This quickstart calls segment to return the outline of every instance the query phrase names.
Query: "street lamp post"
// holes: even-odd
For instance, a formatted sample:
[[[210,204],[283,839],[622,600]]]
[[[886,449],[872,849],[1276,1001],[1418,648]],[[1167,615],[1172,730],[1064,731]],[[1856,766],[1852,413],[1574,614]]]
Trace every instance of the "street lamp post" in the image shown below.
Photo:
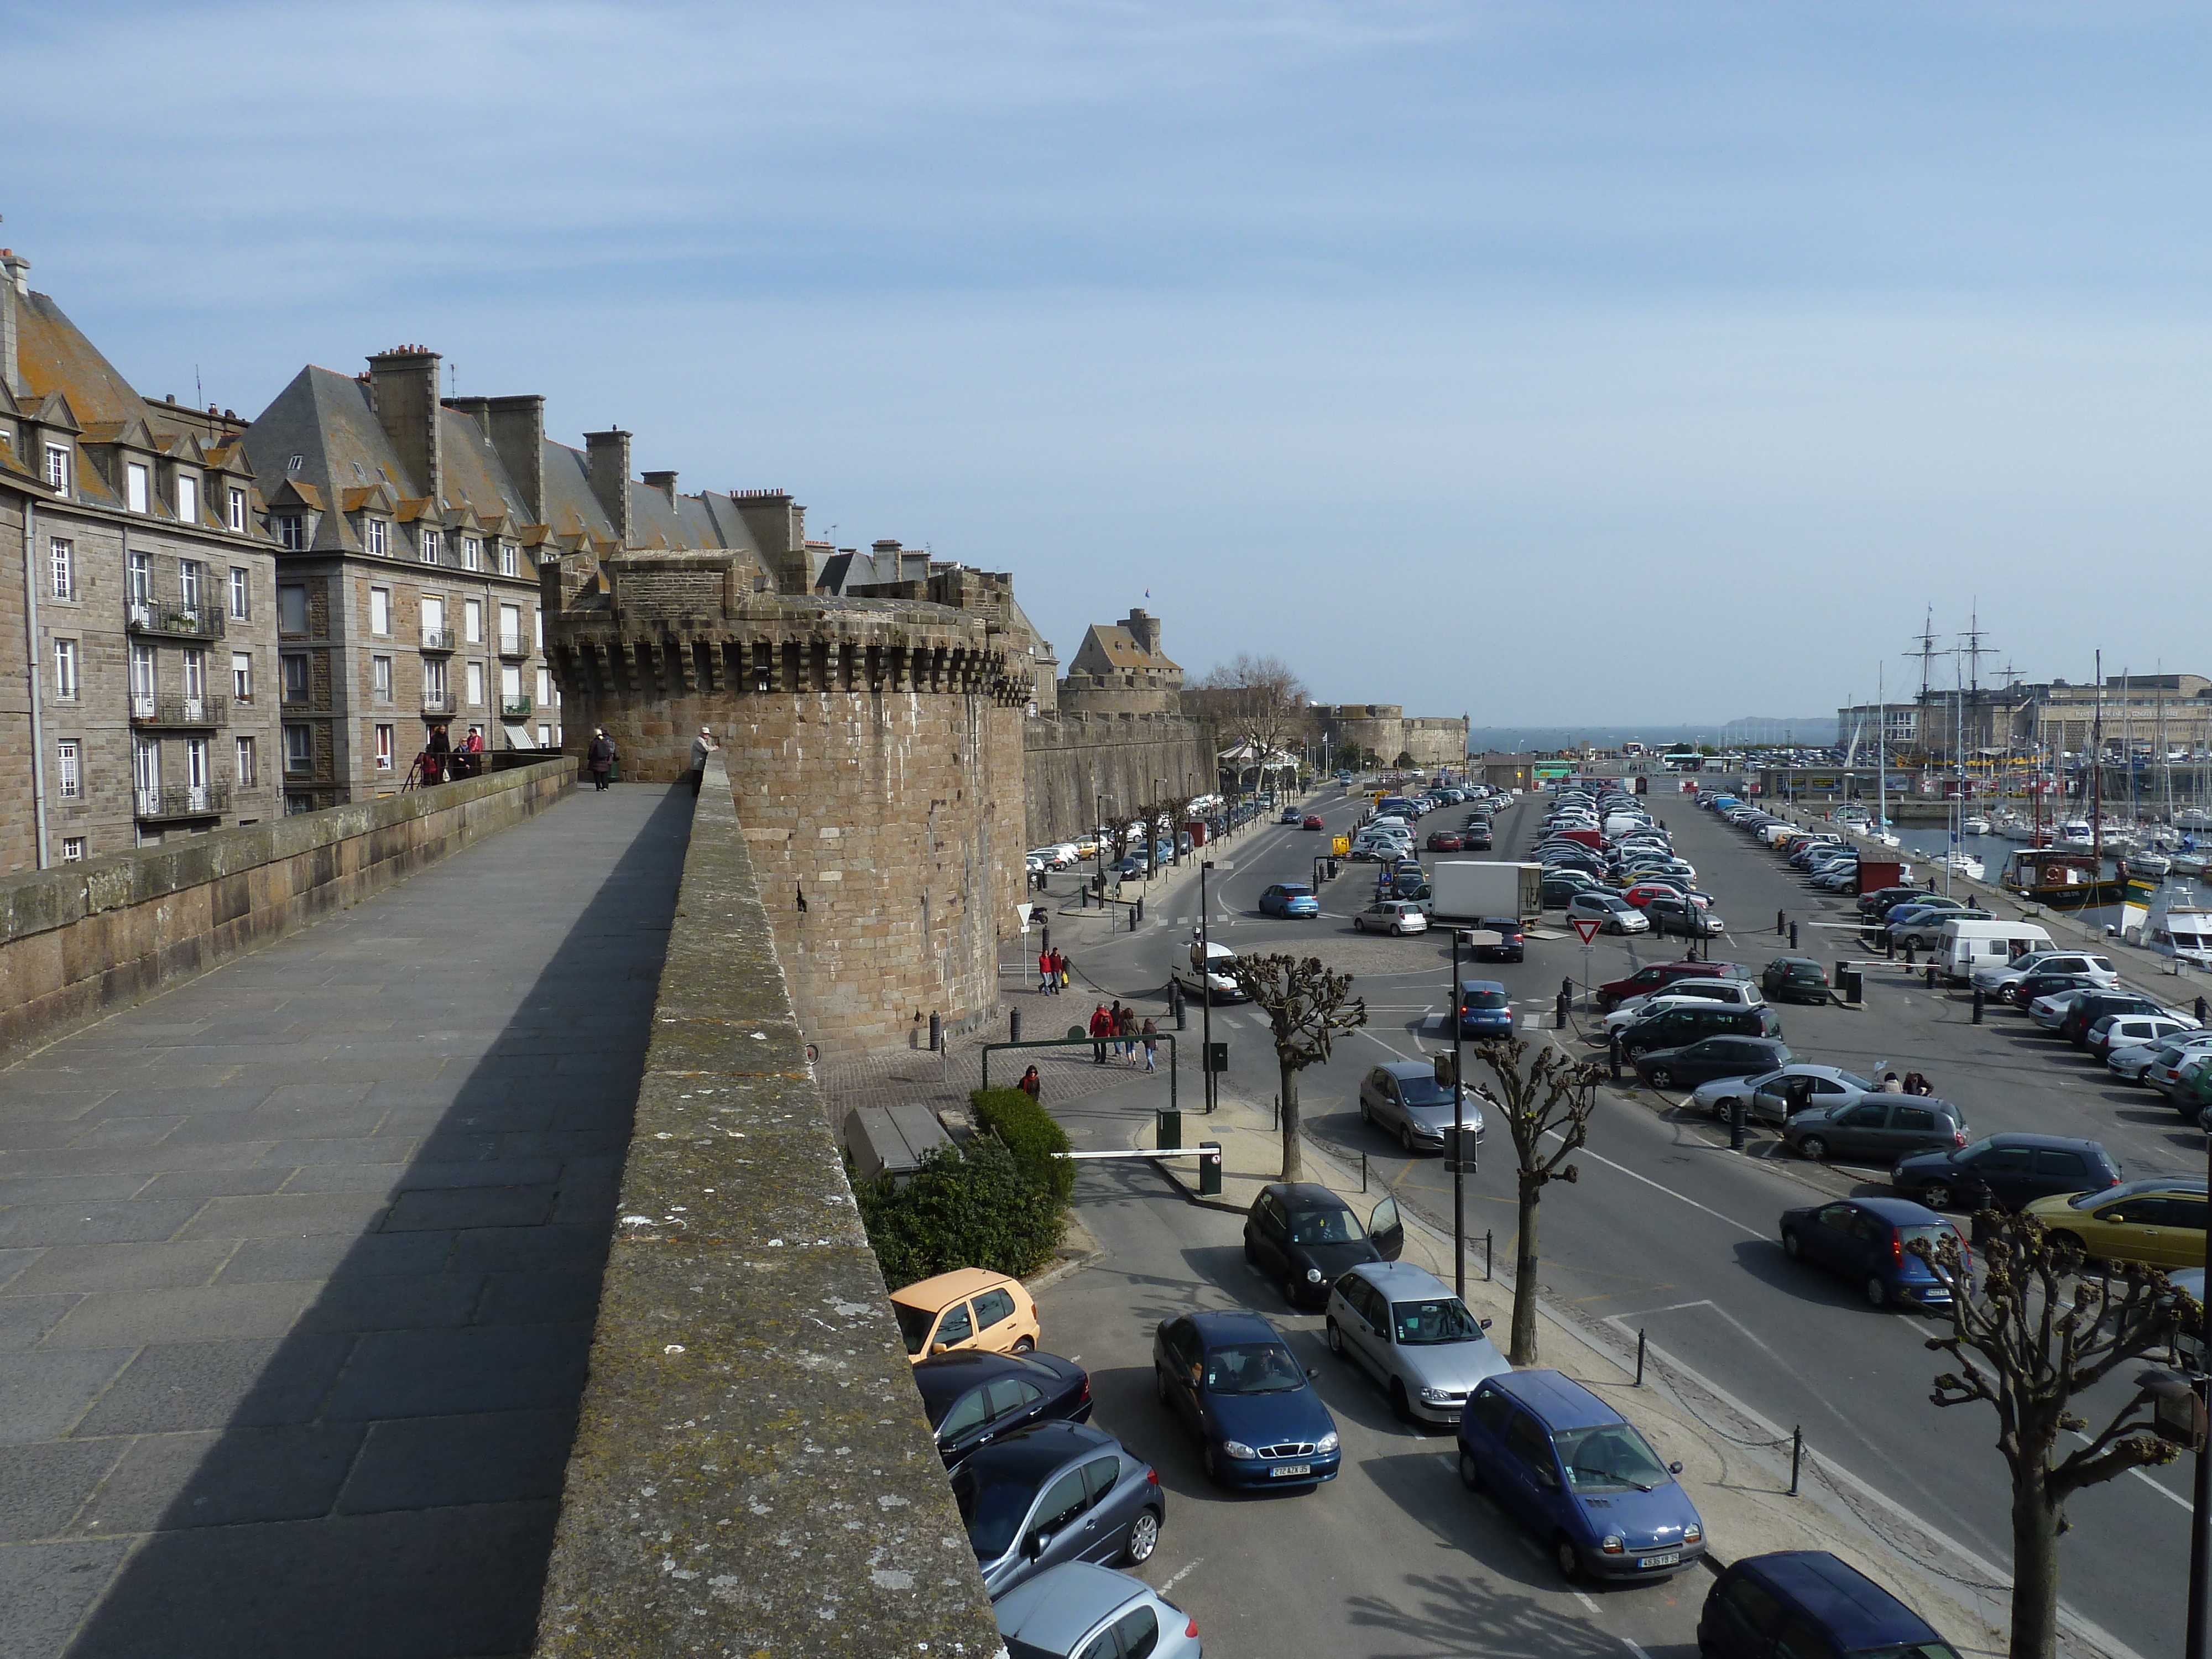
[[[1460,928],[1452,931],[1451,983],[1447,1004],[1452,1024],[1454,1102],[1455,1117],[1451,1157],[1454,1188],[1455,1292],[1463,1302],[1465,1291],[1464,1184],[1464,1103],[1462,1022],[1461,1018],[1460,955],[1462,936]]]
[[[2208,1641],[2212,1639],[2212,1447],[2198,1446],[2193,1474],[2192,1510],[2185,1659],[2208,1659]],[[2200,1371],[2190,1377],[2191,1388],[2200,1396],[2212,1400],[2212,1379]],[[2212,1176],[2212,1109],[2200,1118],[2207,1131],[2207,1176]],[[2212,1230],[2208,1230],[2204,1250],[2207,1282],[2212,1284]],[[2212,1349],[2212,1333],[2208,1333],[2203,1346]],[[2200,1351],[2198,1367],[2205,1365],[2205,1354]]]
[[[1210,943],[1207,928],[1207,876],[1215,866],[1211,860],[1200,862],[1201,902],[1199,927],[1199,980],[1201,994],[1201,1043],[1205,1109],[1209,1115],[1215,1109],[1215,1078],[1211,1036],[1211,971]]]
[[[1103,810],[1104,801],[1110,798],[1097,793],[1094,798],[1094,838],[1096,861],[1097,868],[1097,892],[1103,909],[1106,903],[1103,854],[1105,844]]]

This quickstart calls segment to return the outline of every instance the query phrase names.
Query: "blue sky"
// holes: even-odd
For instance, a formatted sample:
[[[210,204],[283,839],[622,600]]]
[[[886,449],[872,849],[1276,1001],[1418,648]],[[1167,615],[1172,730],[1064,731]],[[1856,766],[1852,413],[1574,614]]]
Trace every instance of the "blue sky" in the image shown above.
[[[1815,711],[1900,682],[1924,605],[1948,635],[1978,607],[1998,650],[2033,678],[2160,665],[2212,674],[2212,640],[2187,620],[2207,542],[2207,12],[2173,5],[802,5],[5,6],[15,143],[0,235],[139,387],[257,411],[304,361],[343,369],[404,341],[444,351],[462,393],[545,392],[556,434],[628,426],[640,467],[676,467],[685,488],[789,487],[842,545],[890,536],[1016,576],[1024,603],[1062,651],[1151,591],[1171,653],[1194,672],[1243,649],[1279,653],[1322,698],[1395,702],[1485,724],[1692,721]]]

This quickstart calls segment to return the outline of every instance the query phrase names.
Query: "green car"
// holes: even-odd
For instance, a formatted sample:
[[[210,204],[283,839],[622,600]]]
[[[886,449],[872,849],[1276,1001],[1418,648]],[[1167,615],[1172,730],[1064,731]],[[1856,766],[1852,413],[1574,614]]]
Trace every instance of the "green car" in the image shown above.
[[[1826,1003],[1829,998],[1829,984],[1825,972],[1817,962],[1801,957],[1782,957],[1771,961],[1761,975],[1761,991],[1771,1001],[1796,1000]]]

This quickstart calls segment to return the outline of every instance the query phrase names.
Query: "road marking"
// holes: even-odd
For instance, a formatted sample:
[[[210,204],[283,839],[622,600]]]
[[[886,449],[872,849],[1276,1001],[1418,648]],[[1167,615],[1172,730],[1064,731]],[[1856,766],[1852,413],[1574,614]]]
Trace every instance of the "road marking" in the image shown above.
[[[1454,1460],[1438,1453],[1436,1462],[1443,1468],[1449,1473],[1457,1474],[1457,1467]]]
[[[1659,1314],[1698,1307],[1712,1305],[1708,1298],[1697,1301],[1686,1302],[1657,1308],[1628,1312],[1609,1316],[1614,1322],[1654,1316]]]
[[[2160,1495],[2185,1510],[2193,1510],[2192,1500],[2175,1492],[2161,1485],[2143,1468],[2136,1468],[2128,1471],[2150,1486]],[[2078,1431],[2069,1431],[2085,1444],[2094,1443],[2089,1437]]]
[[[1163,1595],[1201,1564],[1204,1558],[1194,1558],[1160,1585],[1157,1593]]]
[[[1638,1644],[1625,1637],[1620,1638],[1631,1654],[1637,1659],[1649,1659],[1649,1656]]]
[[[1577,1156],[1588,1158],[1634,1180],[1674,1198],[1690,1206],[1720,1219],[1752,1237],[1764,1239],[1767,1237],[1763,1230],[1750,1227],[1741,1222],[1621,1164],[1591,1152],[1585,1146],[1578,1150]]]
[[[1594,1601],[1584,1592],[1578,1590],[1571,1591],[1572,1595],[1593,1618],[1598,1617],[1598,1608]]]

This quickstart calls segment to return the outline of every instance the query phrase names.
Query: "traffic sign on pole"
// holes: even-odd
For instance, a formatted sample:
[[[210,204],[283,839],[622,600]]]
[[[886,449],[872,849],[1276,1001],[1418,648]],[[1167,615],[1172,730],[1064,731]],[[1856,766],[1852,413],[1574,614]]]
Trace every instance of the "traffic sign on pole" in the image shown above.
[[[1575,918],[1572,924],[1584,945],[1589,945],[1592,944],[1595,937],[1602,924],[1599,919]]]

